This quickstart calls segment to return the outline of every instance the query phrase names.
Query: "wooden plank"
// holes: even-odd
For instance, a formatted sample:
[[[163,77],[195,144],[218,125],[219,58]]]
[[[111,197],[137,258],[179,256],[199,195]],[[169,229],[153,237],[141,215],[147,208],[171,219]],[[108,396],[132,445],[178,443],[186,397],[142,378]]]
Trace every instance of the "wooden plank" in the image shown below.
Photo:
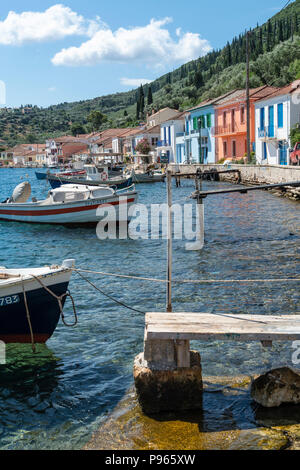
[[[176,353],[177,365],[178,368],[189,368],[191,363],[190,358],[190,345],[189,341],[176,341],[175,345],[176,349]]]
[[[190,341],[191,340],[215,340],[262,341],[266,342],[283,340],[288,341],[300,340],[300,315],[282,316],[246,315],[224,315],[185,313],[165,314],[167,313],[148,313],[146,316],[146,327],[145,334],[147,339],[166,340],[166,339]]]

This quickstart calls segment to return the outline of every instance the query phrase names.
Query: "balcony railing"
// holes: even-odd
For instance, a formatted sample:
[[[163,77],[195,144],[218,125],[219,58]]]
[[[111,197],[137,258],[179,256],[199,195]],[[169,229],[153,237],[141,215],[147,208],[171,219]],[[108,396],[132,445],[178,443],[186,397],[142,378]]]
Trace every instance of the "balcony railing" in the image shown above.
[[[263,128],[258,128],[258,137],[261,139],[269,140],[274,139],[276,139],[277,135],[277,128],[274,126],[267,126]]]
[[[159,140],[157,143],[157,147],[167,147],[172,145],[166,140]]]
[[[217,126],[213,128],[212,129],[212,134],[215,136],[227,134],[231,134],[237,131],[237,129],[235,125],[228,125],[226,126]]]

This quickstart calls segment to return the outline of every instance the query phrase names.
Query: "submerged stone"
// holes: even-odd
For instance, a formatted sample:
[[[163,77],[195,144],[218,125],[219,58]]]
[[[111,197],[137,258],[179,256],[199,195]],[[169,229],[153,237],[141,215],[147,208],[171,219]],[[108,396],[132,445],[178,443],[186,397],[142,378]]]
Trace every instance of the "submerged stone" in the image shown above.
[[[279,427],[282,420],[272,420],[265,429],[263,421],[264,414],[272,411],[260,408],[260,422],[256,423],[254,418],[249,391],[251,377],[204,377],[203,388],[203,409],[194,411],[161,413],[157,415],[145,415],[140,408],[134,389],[130,390],[124,398],[107,418],[86,445],[85,450],[204,450],[283,450],[289,445],[289,439],[286,431],[293,430],[293,437],[300,434],[300,426],[289,426],[295,419],[289,419],[287,426]],[[228,389],[235,389],[240,394],[231,396],[223,393]],[[232,416],[228,415],[231,410]]]
[[[264,407],[269,408],[278,407],[283,404],[300,404],[300,370],[293,369],[288,367],[281,368],[270,371],[254,380],[251,387],[251,396],[254,400],[256,402]]]

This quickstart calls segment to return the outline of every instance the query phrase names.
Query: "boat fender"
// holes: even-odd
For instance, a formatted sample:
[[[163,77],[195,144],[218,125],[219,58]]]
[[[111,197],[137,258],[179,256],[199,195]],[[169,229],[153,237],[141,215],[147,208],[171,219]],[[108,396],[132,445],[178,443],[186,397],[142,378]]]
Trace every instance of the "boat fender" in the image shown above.
[[[108,179],[108,173],[105,171],[104,170],[101,174],[101,177],[102,181],[107,181]]]
[[[26,203],[28,200],[31,194],[31,186],[29,182],[24,182],[20,184],[14,189],[10,202],[20,203]]]

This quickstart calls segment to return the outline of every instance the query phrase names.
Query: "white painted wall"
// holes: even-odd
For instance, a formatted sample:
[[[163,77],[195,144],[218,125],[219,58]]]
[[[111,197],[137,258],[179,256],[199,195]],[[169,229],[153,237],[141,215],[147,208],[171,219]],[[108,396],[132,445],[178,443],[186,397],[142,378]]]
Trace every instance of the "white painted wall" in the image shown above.
[[[184,119],[180,119],[167,121],[161,124],[161,138],[160,136],[161,141],[165,141],[165,134],[164,129],[166,129],[166,138],[168,145],[163,146],[157,148],[158,155],[159,157],[162,153],[166,153],[166,151],[170,151],[170,163],[176,162],[176,137],[178,133],[184,132],[185,120]],[[171,138],[171,142],[169,142],[169,129],[170,127]]]
[[[255,118],[256,152],[257,163],[262,164],[270,164],[274,165],[279,164],[279,154],[278,141],[285,141],[289,142],[289,138],[291,122],[290,101],[290,95],[281,95],[255,103]],[[269,107],[274,105],[274,134],[275,138],[266,142],[267,152],[267,159],[264,159],[264,150],[263,139],[261,139],[259,135],[260,123],[260,118],[261,108],[264,108],[265,112],[265,128],[269,127]],[[278,104],[283,103],[283,127],[278,129]]]

